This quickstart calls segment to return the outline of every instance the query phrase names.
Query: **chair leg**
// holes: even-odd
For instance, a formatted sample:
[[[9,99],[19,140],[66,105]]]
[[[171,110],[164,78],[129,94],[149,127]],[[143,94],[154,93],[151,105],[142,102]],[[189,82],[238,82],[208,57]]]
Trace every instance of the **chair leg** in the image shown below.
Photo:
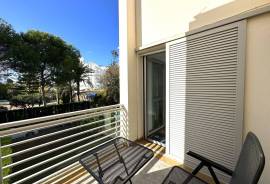
[[[199,172],[204,165],[204,164],[202,161],[192,172],[192,174],[187,177],[182,184],[188,184],[189,182],[193,177],[194,176]]]
[[[128,170],[127,168],[124,160],[120,154],[117,146],[115,142],[114,141],[114,145],[119,158],[120,163],[122,163],[124,167],[126,174],[129,175]]]
[[[202,161],[192,172],[193,175],[196,175],[201,169],[204,165],[204,164]]]
[[[220,183],[214,171],[210,165],[207,166],[207,167],[216,184],[220,184]],[[203,162],[202,162],[192,171],[192,175],[196,175],[202,168],[204,165],[207,165]],[[188,177],[185,181],[184,183],[188,183],[189,181],[192,177]]]
[[[216,184],[220,184],[220,183],[214,171],[211,166],[208,166],[208,171],[209,169],[210,173],[214,180]]]

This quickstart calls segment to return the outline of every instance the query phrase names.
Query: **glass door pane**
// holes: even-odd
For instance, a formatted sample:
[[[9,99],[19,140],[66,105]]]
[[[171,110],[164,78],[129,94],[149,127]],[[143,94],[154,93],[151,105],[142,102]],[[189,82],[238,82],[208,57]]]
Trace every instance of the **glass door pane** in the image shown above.
[[[150,55],[146,57],[146,76],[145,74],[146,88],[146,130],[147,138],[158,141],[158,142],[165,143],[165,53],[160,53],[156,54]]]

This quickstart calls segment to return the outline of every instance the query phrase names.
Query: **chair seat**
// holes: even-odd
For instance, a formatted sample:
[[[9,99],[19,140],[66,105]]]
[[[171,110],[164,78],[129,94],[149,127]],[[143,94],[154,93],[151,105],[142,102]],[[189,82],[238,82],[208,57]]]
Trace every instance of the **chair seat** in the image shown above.
[[[140,168],[144,166],[154,155],[153,151],[147,148],[136,143],[120,137],[119,137],[110,141],[87,152],[80,157],[79,161],[90,174],[101,184],[114,184],[125,183],[133,176],[138,172]]]
[[[182,184],[187,182],[188,184],[207,184],[207,183],[200,179],[195,176],[194,176],[190,173],[179,167],[176,166],[172,168],[162,183],[165,184]],[[188,177],[192,179],[189,180],[189,182],[186,181]]]

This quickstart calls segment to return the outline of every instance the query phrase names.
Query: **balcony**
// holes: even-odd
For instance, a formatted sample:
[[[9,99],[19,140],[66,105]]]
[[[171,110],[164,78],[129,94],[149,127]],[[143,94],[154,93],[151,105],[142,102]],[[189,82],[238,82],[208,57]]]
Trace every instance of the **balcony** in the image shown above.
[[[82,154],[119,136],[128,137],[127,124],[127,119],[126,112],[123,106],[119,105],[114,105],[98,108],[84,110],[38,118],[7,123],[0,125],[1,147],[1,183],[13,183],[17,184],[22,183],[95,183],[94,180],[86,170],[79,164],[78,159]],[[155,155],[153,159],[136,174],[133,178],[134,183],[160,183],[173,165],[180,165],[175,161],[167,158],[163,155],[165,148],[161,146],[142,140],[138,140],[139,143],[155,151]]]

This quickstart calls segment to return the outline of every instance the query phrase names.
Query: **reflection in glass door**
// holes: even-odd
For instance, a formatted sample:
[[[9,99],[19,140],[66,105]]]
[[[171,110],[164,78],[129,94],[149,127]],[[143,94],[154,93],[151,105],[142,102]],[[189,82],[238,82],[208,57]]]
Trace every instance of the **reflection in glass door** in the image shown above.
[[[149,55],[145,57],[145,114],[145,121],[146,135],[148,139],[156,141],[160,143],[165,144],[165,52]]]

